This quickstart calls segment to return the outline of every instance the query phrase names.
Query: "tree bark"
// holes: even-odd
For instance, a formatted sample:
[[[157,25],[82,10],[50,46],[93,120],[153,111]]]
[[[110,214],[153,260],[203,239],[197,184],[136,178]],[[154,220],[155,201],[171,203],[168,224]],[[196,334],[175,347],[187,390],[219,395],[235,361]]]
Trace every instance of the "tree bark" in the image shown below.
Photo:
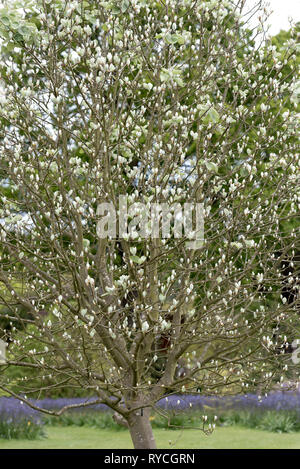
[[[128,422],[128,426],[134,447],[136,449],[156,449],[156,444],[153,433],[151,424],[149,419],[150,415],[150,409],[143,409],[130,414],[127,420]]]

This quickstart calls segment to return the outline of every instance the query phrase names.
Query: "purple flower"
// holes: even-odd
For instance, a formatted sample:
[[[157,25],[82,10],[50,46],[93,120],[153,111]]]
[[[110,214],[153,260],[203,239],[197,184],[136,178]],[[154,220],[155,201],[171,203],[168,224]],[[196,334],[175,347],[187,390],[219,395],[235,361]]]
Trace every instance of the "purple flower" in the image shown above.
[[[0,420],[4,420],[11,423],[13,422],[17,422],[21,420],[29,420],[35,423],[41,423],[41,414],[37,411],[24,404],[17,399],[8,397],[0,397]]]
[[[231,396],[216,397],[212,396],[204,396],[200,394],[184,395],[172,395],[162,398],[157,404],[157,406],[166,410],[174,410],[181,411],[190,410],[192,405],[192,409],[197,410],[203,410],[205,406],[215,410],[254,410],[258,409],[265,410],[296,410],[300,411],[300,393],[295,393],[287,391],[277,392],[273,392],[264,397],[259,398],[257,394],[250,394]],[[41,421],[42,414],[16,399],[12,398],[2,397],[0,400],[0,419],[11,419],[15,421],[25,418],[37,422]],[[40,400],[29,399],[32,403],[41,408],[48,410],[58,410],[67,405],[81,404],[85,404],[96,399],[93,398],[60,398],[56,399],[47,398]],[[100,411],[105,411],[109,410],[107,406],[103,404],[94,404],[84,408],[86,410],[90,409]],[[82,406],[73,410],[82,411]]]

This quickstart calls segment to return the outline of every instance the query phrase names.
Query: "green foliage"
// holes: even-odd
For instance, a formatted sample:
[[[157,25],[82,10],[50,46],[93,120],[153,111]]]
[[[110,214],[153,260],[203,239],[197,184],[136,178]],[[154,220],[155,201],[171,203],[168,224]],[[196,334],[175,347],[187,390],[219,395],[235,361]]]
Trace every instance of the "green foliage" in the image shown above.
[[[37,31],[37,26],[33,21],[29,21],[25,18],[19,13],[18,9],[6,8],[2,8],[0,11],[0,32],[1,36],[11,41],[11,48],[18,44],[17,43],[25,41],[26,43],[30,43],[34,41]]]
[[[300,431],[300,422],[299,417],[296,413],[280,412],[275,411],[271,411],[264,414],[257,428],[273,432],[280,433],[288,433],[296,431]]]
[[[258,427],[259,419],[259,415],[257,412],[245,411],[232,411],[223,413],[219,418],[219,424],[223,426],[232,426],[237,425],[253,429]]]
[[[112,412],[86,411],[69,411],[58,417],[46,415],[43,416],[43,426],[27,419],[23,419],[17,422],[11,422],[4,419],[0,420],[0,438],[9,439],[22,439],[33,440],[47,437],[51,431],[51,427],[57,429],[60,427],[80,427],[82,432],[86,428],[110,431],[120,433],[126,433],[127,429],[114,421]],[[228,433],[231,431],[228,427],[242,427],[246,429],[259,430],[275,433],[285,433],[300,432],[300,421],[299,414],[295,411],[249,411],[242,410],[240,411],[224,411],[218,414],[217,427],[226,427]],[[157,412],[150,417],[153,428],[160,430],[170,430],[175,433],[180,429],[195,429],[194,434],[197,434],[196,429],[202,428],[203,417],[200,411],[195,412],[189,412],[171,413],[167,418]],[[207,417],[206,426],[210,423],[214,423],[214,416],[212,411]],[[46,433],[44,428],[45,424],[49,428],[49,432]],[[217,429],[217,433],[221,430]]]
[[[72,426],[87,427],[119,431],[127,429],[125,427],[115,422],[111,412],[85,411],[81,412],[75,411],[69,411],[58,417],[46,415],[43,418],[44,424],[52,426]],[[189,412],[185,413],[181,412],[182,413],[172,413],[166,416],[156,413],[150,417],[151,423],[153,428],[170,429],[175,430],[179,428],[186,428],[191,427],[198,428],[202,428],[202,416],[199,412],[193,413]],[[214,420],[212,416],[208,421],[208,422]]]
[[[247,410],[233,411],[230,410],[226,411],[218,411],[218,418],[216,422],[214,418],[215,411],[208,412],[205,428],[214,423],[218,426],[225,427],[236,426],[278,433],[287,433],[300,431],[300,415],[295,411],[276,411],[272,410],[266,411]],[[78,412],[70,411],[59,417],[46,416],[43,418],[45,425],[56,426],[63,426],[67,427],[71,426],[86,427],[120,431],[125,430],[125,427],[118,424],[113,420],[111,412],[100,412],[90,411]],[[191,428],[198,429],[203,427],[203,416],[201,412],[197,411],[195,412],[189,412],[171,413],[167,416],[156,413],[150,417],[151,423],[153,428],[170,430],[174,430]]]
[[[12,419],[0,419],[0,438],[7,439],[22,439],[33,440],[42,438],[47,436],[44,429],[40,424],[33,421],[27,419],[23,419],[16,421]]]
[[[151,418],[153,418],[152,423],[153,428],[160,428],[176,430],[180,428],[202,428],[203,422],[202,415],[198,412],[188,412],[184,413],[183,412],[179,413],[173,413],[166,417],[160,414],[156,414]],[[213,421],[213,416],[211,416],[208,422]]]
[[[43,419],[46,425],[53,426],[58,426],[71,427],[69,426],[87,427],[101,429],[105,429],[119,431],[124,430],[127,428],[118,424],[113,420],[111,412],[100,412],[88,411],[82,412],[74,411],[70,411],[65,413],[58,417],[53,416],[45,415]]]
[[[300,431],[300,419],[299,414],[295,411],[276,411],[272,410],[266,411],[258,411],[237,411],[225,413],[219,417],[219,424],[226,426],[236,425],[253,429],[259,429],[272,432],[283,433],[288,433],[298,431]]]

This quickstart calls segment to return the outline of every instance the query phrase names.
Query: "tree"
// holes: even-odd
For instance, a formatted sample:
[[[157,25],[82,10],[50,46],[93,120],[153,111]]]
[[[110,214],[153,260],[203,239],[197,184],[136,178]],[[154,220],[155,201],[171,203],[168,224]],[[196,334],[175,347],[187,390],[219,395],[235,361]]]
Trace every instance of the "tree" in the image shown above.
[[[31,375],[22,381],[23,401],[35,407],[27,398],[47,390],[49,375],[55,388],[82,388],[122,416],[127,423],[135,448],[155,448],[149,415],[159,398],[173,392],[217,394],[267,388],[283,380],[287,369],[294,366],[289,356],[277,353],[279,336],[272,332],[278,321],[287,330],[296,325],[297,310],[280,295],[281,277],[275,254],[280,244],[283,253],[297,249],[299,197],[297,134],[294,112],[280,113],[294,96],[295,42],[291,40],[283,58],[269,43],[258,48],[243,24],[243,2],[210,1],[84,1],[50,2],[36,0],[22,13],[17,9],[2,10],[2,31],[10,42],[2,50],[4,86],[2,100],[0,142],[1,170],[7,172],[1,196],[1,243],[0,279],[5,293],[0,294],[11,326],[11,343],[7,365],[35,369],[44,385],[31,384]],[[2,366],[0,389],[16,396]],[[269,287],[267,296],[259,286],[265,281]],[[21,305],[29,314],[21,316],[16,305]],[[292,222],[283,233],[282,224]],[[24,326],[18,332],[13,324]]]

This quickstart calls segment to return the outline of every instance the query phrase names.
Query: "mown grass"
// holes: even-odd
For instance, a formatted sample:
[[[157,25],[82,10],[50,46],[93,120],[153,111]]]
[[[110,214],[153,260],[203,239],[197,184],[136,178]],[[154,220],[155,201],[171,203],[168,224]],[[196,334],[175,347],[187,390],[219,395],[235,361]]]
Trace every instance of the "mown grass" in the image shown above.
[[[253,430],[235,426],[233,427],[219,427],[212,434],[207,436],[199,430],[193,430],[187,429],[182,431],[178,430],[155,429],[154,432],[158,447],[162,449],[174,448],[177,449],[300,449],[300,442],[299,433],[289,433],[281,434],[269,432],[261,430]],[[48,438],[33,441],[29,440],[8,440],[0,439],[0,449],[121,449],[132,448],[129,432],[125,430],[121,432],[117,432],[114,430],[85,427],[61,427],[51,426],[45,428]]]

